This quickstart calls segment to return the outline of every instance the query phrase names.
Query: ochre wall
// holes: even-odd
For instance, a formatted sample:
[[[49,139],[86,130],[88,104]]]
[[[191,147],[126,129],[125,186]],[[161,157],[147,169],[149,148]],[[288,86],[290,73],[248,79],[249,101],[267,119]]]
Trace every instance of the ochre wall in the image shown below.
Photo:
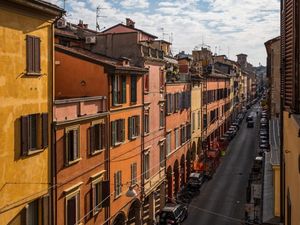
[[[288,112],[284,112],[284,120],[283,125],[284,123],[283,131],[284,129],[284,134],[283,141],[284,139],[283,148],[285,160],[285,183],[286,181],[285,188],[285,196],[286,211],[287,209],[287,196],[289,190],[292,208],[291,210],[292,212],[292,225],[300,225],[300,215],[299,211],[300,207],[300,194],[299,190],[300,184],[300,176],[298,164],[298,159],[300,152],[300,137],[299,139],[298,134],[300,127],[296,121],[293,114],[289,119]],[[285,217],[286,221],[287,221],[287,216]],[[287,215],[287,210],[285,214]]]
[[[52,29],[50,21],[46,19],[40,19],[42,15],[34,15],[28,11],[17,10],[9,8],[4,8],[0,7],[0,37],[1,41],[0,48],[0,132],[1,136],[0,149],[0,218],[1,224],[7,224],[13,219],[18,220],[17,214],[24,208],[25,204],[46,193],[47,193],[49,185],[49,166],[48,149],[34,155],[23,157],[20,156],[20,116],[36,113],[48,112],[50,105],[49,99],[51,100],[50,82],[52,82],[52,68],[53,62],[52,57]],[[24,75],[26,68],[26,35],[33,35],[41,38],[41,76],[31,77]]]

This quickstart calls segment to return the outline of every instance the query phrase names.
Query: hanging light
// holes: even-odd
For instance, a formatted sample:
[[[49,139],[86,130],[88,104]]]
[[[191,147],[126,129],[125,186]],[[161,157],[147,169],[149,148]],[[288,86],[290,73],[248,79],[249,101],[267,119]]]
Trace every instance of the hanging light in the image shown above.
[[[130,186],[126,193],[126,196],[132,198],[136,197],[137,196],[137,192],[135,191],[133,186]]]

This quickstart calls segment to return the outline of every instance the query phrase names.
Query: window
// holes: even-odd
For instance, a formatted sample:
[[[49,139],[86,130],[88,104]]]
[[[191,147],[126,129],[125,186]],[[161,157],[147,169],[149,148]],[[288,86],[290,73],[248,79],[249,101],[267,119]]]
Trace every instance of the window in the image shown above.
[[[90,140],[91,154],[97,153],[98,152],[106,148],[106,136],[105,138],[106,131],[104,122],[99,124],[96,124],[91,127],[90,130]]]
[[[117,171],[114,175],[114,188],[115,198],[119,197],[121,195],[122,191],[122,173],[121,171]]]
[[[191,124],[187,124],[186,127],[186,141],[190,140],[191,136]]]
[[[37,152],[37,150],[41,150],[47,147],[48,145],[48,115],[47,113],[44,113],[40,114],[33,114],[21,117],[21,150],[22,155],[25,156],[31,153]]]
[[[181,129],[181,144],[184,144],[186,141],[186,126],[182,126]]]
[[[143,174],[144,172],[144,177],[146,180],[150,178],[150,156],[149,152],[148,152],[144,154],[144,169]]]
[[[135,76],[131,76],[131,103],[136,103],[137,101],[137,77]]]
[[[77,192],[68,196],[67,195],[66,202],[66,225],[72,225],[77,224],[80,215],[79,214],[79,191],[77,191]]]
[[[21,222],[22,225],[48,225],[49,223],[49,207],[48,209],[49,201],[49,197],[50,196],[46,195],[33,201],[26,205],[24,211],[21,211],[21,218],[22,219],[18,218],[18,222],[15,223],[19,224]],[[14,221],[11,222],[14,224]]]
[[[159,113],[160,117],[160,128],[163,128],[165,125],[165,112],[164,107],[162,104],[160,107],[160,115]]]
[[[163,141],[160,145],[160,166],[161,168],[165,167],[165,145]]]
[[[159,76],[160,80],[160,90],[163,91],[164,89],[164,70],[160,70],[160,78]]]
[[[111,130],[112,146],[118,145],[119,144],[125,141],[125,119],[120,119],[111,122]]]
[[[103,200],[102,193],[102,182],[100,181],[98,182],[96,182],[92,184],[93,200],[93,209],[94,215],[100,211],[102,207],[102,198]]]
[[[137,163],[132,163],[131,166],[131,185],[133,185],[137,183]]]
[[[204,114],[203,117],[203,129],[206,129],[207,127],[207,114]]]
[[[147,134],[150,132],[149,129],[150,131],[149,127],[150,123],[149,122],[149,109],[145,109],[144,114],[144,133]]]
[[[180,145],[180,129],[178,128],[176,129],[175,130],[175,149],[177,149]]]
[[[116,76],[112,76],[112,100],[113,105],[117,105],[119,104],[126,103],[126,76],[122,76],[114,75]]]
[[[148,73],[144,75],[144,88],[145,92],[149,92],[149,74]]]
[[[128,120],[128,139],[131,140],[137,137],[138,135],[139,137],[140,129],[140,116],[132,116],[134,117],[129,117]]]
[[[41,215],[39,215],[39,204],[38,200],[36,200],[28,204],[27,213],[26,212],[27,216],[27,223],[31,225],[38,225],[40,220],[41,220]]]
[[[79,157],[80,157],[79,138],[80,138],[79,133],[79,127],[74,127],[72,128],[67,128],[66,135],[65,133],[66,147],[66,164],[69,165],[70,163],[78,161]]]
[[[166,136],[166,146],[167,154],[170,154],[171,152],[171,133],[169,132]]]
[[[29,75],[40,75],[41,71],[40,58],[40,44],[41,42],[39,37],[38,37],[27,35],[26,38],[26,73]]]

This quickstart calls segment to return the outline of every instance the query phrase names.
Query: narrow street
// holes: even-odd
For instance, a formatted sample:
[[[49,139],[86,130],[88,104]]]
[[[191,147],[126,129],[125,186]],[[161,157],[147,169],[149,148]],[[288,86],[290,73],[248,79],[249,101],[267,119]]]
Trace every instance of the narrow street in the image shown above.
[[[255,155],[255,151],[257,143],[258,125],[259,121],[257,120],[256,113],[253,113],[255,124],[254,128],[247,128],[247,124],[245,118],[236,137],[232,140],[224,157],[222,158],[221,163],[214,175],[213,179],[207,182],[203,185],[199,196],[195,197],[189,206],[189,213],[188,217],[183,224],[204,225],[226,225],[243,224],[237,220],[244,220],[244,204],[246,200],[246,189],[248,178],[253,162]],[[248,111],[247,116],[251,112],[256,112],[258,109],[258,105],[256,104]]]

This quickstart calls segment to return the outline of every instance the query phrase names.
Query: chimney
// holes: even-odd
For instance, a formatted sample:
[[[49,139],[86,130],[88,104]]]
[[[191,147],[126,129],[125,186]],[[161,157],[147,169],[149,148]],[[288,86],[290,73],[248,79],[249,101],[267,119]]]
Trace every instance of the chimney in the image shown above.
[[[83,20],[79,20],[78,26],[82,28],[83,28]]]
[[[126,18],[126,26],[134,28],[135,22],[129,18]]]

